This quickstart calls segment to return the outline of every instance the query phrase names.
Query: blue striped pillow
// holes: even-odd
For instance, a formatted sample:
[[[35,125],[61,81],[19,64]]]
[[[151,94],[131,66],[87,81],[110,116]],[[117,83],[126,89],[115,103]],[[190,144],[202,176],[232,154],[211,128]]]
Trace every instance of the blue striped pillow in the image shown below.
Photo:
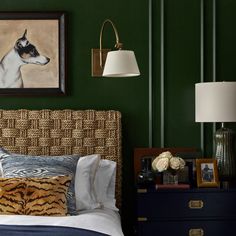
[[[68,175],[72,177],[67,196],[68,208],[68,213],[71,215],[75,215],[77,214],[75,202],[75,193],[74,188],[75,176],[76,168],[79,157],[78,155],[51,156],[35,156],[15,154],[9,153],[0,147],[0,159],[2,166],[2,170],[3,176],[8,178],[13,177],[48,177],[53,176]]]

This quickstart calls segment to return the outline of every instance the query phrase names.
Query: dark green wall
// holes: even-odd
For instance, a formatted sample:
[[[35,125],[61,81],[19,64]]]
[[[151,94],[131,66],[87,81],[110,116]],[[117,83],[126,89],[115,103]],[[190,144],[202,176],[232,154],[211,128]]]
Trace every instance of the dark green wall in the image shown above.
[[[125,231],[129,236],[132,225],[132,214],[133,208],[132,203],[133,183],[132,162],[133,148],[137,146],[148,146],[148,82],[147,84],[148,73],[148,1],[124,0],[119,2],[107,0],[23,0],[1,0],[0,11],[67,11],[68,23],[68,96],[64,97],[0,97],[1,109],[16,109],[20,108],[39,109],[43,108],[60,109],[68,108],[77,109],[114,109],[122,112],[123,132],[123,148],[124,182],[126,183],[124,189],[123,211],[124,221],[128,227],[124,226]],[[115,24],[118,30],[121,42],[124,44],[124,48],[134,50],[142,75],[138,78],[120,78],[122,79],[94,78],[91,77],[91,58],[90,54],[91,48],[99,48],[99,36],[102,23],[106,18],[110,18]],[[103,40],[103,45],[109,48],[114,46],[115,38],[110,26],[105,28]]]
[[[149,102],[149,17],[149,0],[123,0],[117,1],[103,0],[1,0],[0,11],[67,11],[68,21],[68,97],[0,97],[1,109],[16,109],[20,108],[37,109],[45,108],[58,109],[70,108],[75,109],[113,109],[122,111],[123,135],[123,179],[124,183],[122,216],[126,235],[131,235],[133,219],[133,167],[132,155],[134,147],[147,147],[149,143],[149,112],[148,108]],[[204,81],[213,81],[213,41],[214,37],[212,29],[213,23],[213,7],[214,0],[204,0],[204,32],[203,39],[204,47],[203,54],[201,54],[201,0],[164,0],[164,121],[164,146],[184,146],[200,148],[201,139],[200,130],[200,124],[194,123],[194,84],[201,81],[201,58],[203,59],[204,71]],[[109,17],[115,24],[125,48],[134,50],[141,72],[141,76],[137,78],[91,78],[90,49],[99,47],[99,35],[102,22]],[[236,72],[235,61],[236,46],[235,42],[236,36],[234,25],[236,18],[236,0],[216,0],[216,80],[234,80]],[[153,104],[153,128],[151,134],[153,138],[153,146],[161,146],[161,107],[160,103],[161,91],[161,60],[160,56],[161,48],[161,15],[160,6],[161,0],[153,0],[152,6],[153,10],[152,32],[153,74],[152,80]],[[212,155],[212,125],[206,124],[204,128],[204,147],[208,156]],[[114,35],[110,29],[106,29],[103,40],[104,47],[113,47]]]

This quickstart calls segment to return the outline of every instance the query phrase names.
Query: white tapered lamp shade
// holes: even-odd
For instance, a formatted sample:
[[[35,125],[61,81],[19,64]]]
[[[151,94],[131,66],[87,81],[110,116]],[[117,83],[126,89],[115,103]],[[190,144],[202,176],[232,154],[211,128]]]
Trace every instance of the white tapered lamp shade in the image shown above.
[[[214,156],[217,160],[220,177],[222,182],[236,181],[236,167],[235,144],[235,132],[232,130],[224,127],[224,122],[236,122],[236,82],[209,82],[207,83],[199,83],[195,85],[195,118],[196,122],[222,122],[222,127],[216,131],[215,136],[215,151]]]
[[[118,51],[114,51],[108,52],[103,72],[103,76],[106,77],[127,77],[138,76],[141,74],[140,73],[136,59],[133,51],[123,50],[116,50]]]

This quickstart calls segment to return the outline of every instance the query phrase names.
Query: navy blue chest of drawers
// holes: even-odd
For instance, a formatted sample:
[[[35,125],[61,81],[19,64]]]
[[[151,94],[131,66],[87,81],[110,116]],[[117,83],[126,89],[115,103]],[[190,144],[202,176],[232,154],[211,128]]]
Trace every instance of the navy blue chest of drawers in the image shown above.
[[[163,190],[145,189],[137,189],[136,198],[136,230],[138,236],[217,236],[225,236],[236,235],[235,231],[236,225],[236,189],[229,189],[225,190],[212,188],[212,189]]]

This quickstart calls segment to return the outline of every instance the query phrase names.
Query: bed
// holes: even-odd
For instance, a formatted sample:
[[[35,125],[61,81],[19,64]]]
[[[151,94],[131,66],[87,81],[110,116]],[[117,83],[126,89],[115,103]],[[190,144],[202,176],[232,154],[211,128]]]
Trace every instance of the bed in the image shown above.
[[[121,208],[121,178],[122,174],[121,141],[121,115],[119,111],[73,110],[50,110],[46,109],[40,110],[31,110],[21,109],[19,110],[0,110],[0,154],[2,182],[9,181],[14,182],[14,192],[17,188],[17,193],[8,192],[6,199],[17,196],[13,210],[14,214],[4,213],[5,207],[0,215],[0,235],[23,236],[45,236],[64,235],[71,236],[80,235],[85,236],[106,235],[123,236],[118,208]],[[45,210],[47,214],[42,213],[38,196],[46,189],[41,186],[49,186],[53,192],[54,201],[41,204],[50,206]],[[70,169],[74,164],[73,176],[60,174],[66,168]],[[76,214],[70,214],[69,201],[75,202]],[[59,213],[51,210],[51,204],[57,204]],[[51,174],[51,169],[56,170],[58,177]],[[57,197],[58,188],[63,189]],[[36,162],[42,166],[36,168]],[[32,206],[33,198],[36,202]],[[2,200],[4,196],[0,198],[0,205]],[[71,190],[73,194],[69,194]],[[55,199],[59,199],[57,203]]]

